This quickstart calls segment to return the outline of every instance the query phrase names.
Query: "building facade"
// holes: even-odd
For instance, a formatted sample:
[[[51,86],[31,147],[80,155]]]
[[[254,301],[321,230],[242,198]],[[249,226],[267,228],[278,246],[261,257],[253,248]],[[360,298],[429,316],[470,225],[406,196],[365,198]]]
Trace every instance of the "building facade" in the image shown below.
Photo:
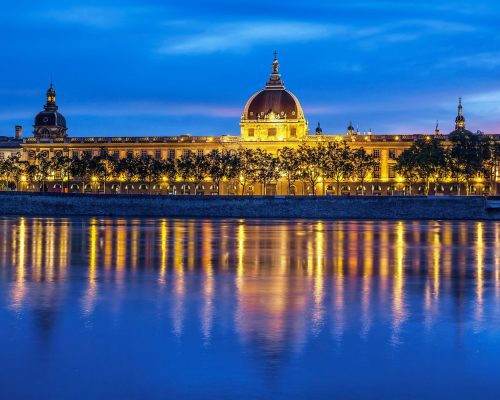
[[[396,158],[417,140],[423,138],[439,137],[446,145],[447,135],[442,135],[437,127],[433,133],[420,135],[416,134],[376,135],[370,132],[363,134],[355,130],[351,122],[344,134],[324,134],[320,125],[311,133],[299,100],[286,88],[279,72],[279,63],[275,55],[271,68],[271,74],[263,89],[254,94],[246,103],[240,119],[240,136],[193,136],[187,135],[173,136],[115,137],[69,137],[65,118],[58,110],[55,90],[51,84],[47,92],[45,108],[35,118],[33,137],[22,140],[18,137],[9,141],[0,142],[0,158],[18,151],[24,161],[35,162],[41,156],[51,157],[63,155],[74,159],[85,155],[98,156],[104,152],[117,159],[129,156],[149,156],[159,159],[176,159],[189,152],[196,154],[206,154],[216,149],[236,150],[243,149],[261,149],[274,154],[282,147],[296,148],[302,144],[314,145],[318,143],[343,142],[353,149],[362,147],[378,161],[374,170],[362,187],[354,181],[344,182],[338,191],[333,181],[319,181],[316,193],[321,194],[338,194],[349,195],[364,194],[387,195],[404,194],[409,189],[396,173]],[[132,183],[110,182],[105,188],[100,182],[79,182],[70,180],[64,184],[59,176],[54,174],[42,189],[47,191],[102,192],[115,192],[173,194],[187,193],[194,194],[193,183],[180,181],[173,183],[159,182],[152,188],[141,182]],[[284,179],[270,184],[264,189],[260,183],[248,183],[243,194],[298,195],[312,194],[312,188],[306,182],[295,182],[290,189]],[[197,187],[196,194],[242,194],[242,191],[237,182],[223,182],[219,191],[208,179]],[[456,194],[458,188],[450,182],[431,187],[430,194]],[[485,195],[496,191],[487,183],[478,181],[471,188],[471,193]],[[466,130],[466,123],[460,99],[455,124],[456,130]],[[37,189],[28,182],[24,182],[22,190]],[[422,186],[417,188],[414,193],[423,192]],[[492,135],[496,140],[500,140],[500,135]]]

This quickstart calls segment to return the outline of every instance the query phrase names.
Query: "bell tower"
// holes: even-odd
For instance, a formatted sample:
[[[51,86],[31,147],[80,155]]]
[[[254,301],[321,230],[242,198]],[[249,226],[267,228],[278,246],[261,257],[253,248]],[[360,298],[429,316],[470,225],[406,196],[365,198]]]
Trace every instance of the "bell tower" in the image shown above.
[[[56,103],[56,92],[51,81],[50,86],[46,93],[46,103],[44,106],[44,110],[39,113],[35,118],[34,129],[33,133],[36,138],[43,139],[65,138],[67,135],[67,130],[66,121],[63,115],[58,112],[58,107]]]

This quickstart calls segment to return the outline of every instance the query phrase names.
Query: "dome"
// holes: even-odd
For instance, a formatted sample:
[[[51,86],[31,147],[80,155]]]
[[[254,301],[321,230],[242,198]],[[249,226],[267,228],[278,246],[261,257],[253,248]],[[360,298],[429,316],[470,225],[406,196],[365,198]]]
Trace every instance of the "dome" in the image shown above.
[[[244,118],[251,120],[263,119],[272,115],[274,117],[286,119],[297,119],[302,117],[303,113],[298,99],[290,92],[284,89],[278,90],[265,88],[257,93],[249,100],[245,109]]]
[[[298,119],[303,118],[303,111],[297,98],[291,92],[286,89],[279,73],[279,63],[275,56],[272,66],[272,73],[264,89],[253,95],[247,103],[244,110],[243,118],[247,120],[270,119]]]
[[[66,137],[67,126],[65,117],[58,111],[58,107],[56,103],[56,93],[51,82],[46,94],[46,103],[44,106],[44,110],[38,113],[35,118],[34,125],[34,135],[38,138],[57,138]]]
[[[63,115],[57,111],[42,111],[36,115],[35,120],[35,126],[57,126],[61,127],[66,128],[66,121]]]

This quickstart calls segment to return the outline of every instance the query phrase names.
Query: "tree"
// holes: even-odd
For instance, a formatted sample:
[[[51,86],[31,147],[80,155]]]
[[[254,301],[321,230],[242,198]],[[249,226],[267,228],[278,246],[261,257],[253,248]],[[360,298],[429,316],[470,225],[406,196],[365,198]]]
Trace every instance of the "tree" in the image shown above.
[[[241,195],[245,194],[245,190],[247,183],[256,180],[256,176],[258,167],[258,163],[255,155],[255,151],[250,149],[245,149],[243,148],[238,150],[237,155],[239,165],[237,173],[239,185],[241,186]]]
[[[466,194],[469,195],[472,181],[484,172],[483,163],[485,159],[484,148],[484,140],[482,134],[475,134],[465,130],[460,130],[449,135],[449,140],[451,144],[449,151],[449,158],[448,158],[450,173],[459,186],[461,181],[466,182]]]
[[[288,147],[284,147],[278,150],[279,168],[281,172],[287,180],[288,186],[288,194],[291,195],[291,186],[294,182],[300,178],[300,165],[301,167],[300,159],[296,150]]]
[[[163,161],[162,161],[160,166],[161,170],[161,174],[165,177],[168,182],[169,185],[172,186],[176,183],[175,182],[178,172],[177,167],[177,163],[175,159],[174,159],[169,158]]]
[[[302,143],[298,149],[298,156],[300,163],[300,170],[299,168],[300,177],[310,184],[312,190],[312,194],[316,196],[316,186],[320,178],[323,174],[323,170],[325,162],[325,157],[326,153],[323,145],[319,144],[315,147],[311,147]]]
[[[15,185],[16,190],[18,189],[20,178],[22,174],[23,170],[20,163],[20,154],[12,154],[6,159],[0,161],[0,175],[4,183],[3,187],[11,190]]]
[[[36,166],[37,168],[35,178],[39,185],[39,191],[46,191],[47,189],[45,182],[48,178],[53,170],[53,165],[52,161],[48,158],[48,154],[46,152],[42,152],[37,154],[35,158],[36,162]]]
[[[52,167],[54,171],[58,171],[60,173],[61,177],[63,192],[64,190],[64,179],[69,180],[70,169],[71,167],[72,161],[69,157],[61,155],[62,156],[57,156],[53,157],[52,162]]]
[[[483,163],[484,170],[486,178],[489,180],[490,186],[492,190],[492,194],[497,195],[497,184],[496,180],[499,173],[500,165],[500,141],[497,141],[492,138],[485,138],[483,145],[485,146],[485,150],[483,152],[485,155]]]
[[[362,148],[355,149],[351,154],[352,172],[355,178],[361,183],[362,191],[362,195],[364,195],[364,183],[369,174],[373,174],[374,168],[377,163],[375,158],[372,154],[368,154],[365,149],[361,147]]]
[[[82,194],[85,190],[85,182],[91,181],[90,180],[94,171],[94,165],[93,157],[89,153],[84,153],[81,158],[77,158],[73,159],[70,168],[70,172],[71,176],[80,180],[82,185]]]
[[[268,184],[279,179],[280,174],[279,171],[279,164],[278,159],[271,154],[261,149],[257,149],[254,154],[255,163],[256,167],[255,172],[255,180],[263,185],[263,194],[267,196],[267,188]]]
[[[106,193],[106,184],[112,176],[116,175],[117,161],[106,152],[101,152],[101,155],[94,157],[93,162],[91,162],[91,166],[93,175],[103,182],[103,193]]]
[[[181,157],[177,162],[177,168],[181,177],[184,182],[192,181],[195,187],[194,190],[194,194],[196,194],[199,183],[203,181],[206,176],[208,172],[208,165],[206,157],[203,155],[197,155],[195,156],[192,152],[188,152]],[[186,185],[184,183],[183,188],[183,192],[185,195],[185,189]]]
[[[334,179],[336,183],[336,187],[337,195],[340,195],[340,184],[351,176],[353,172],[353,166],[350,148],[344,143],[340,145],[335,142],[333,143],[328,143],[323,161],[323,170],[325,178]]]
[[[208,168],[208,174],[217,187],[217,193],[220,194],[220,185],[223,179],[225,178],[229,180],[235,179],[238,175],[240,168],[240,161],[237,155],[225,150],[220,151],[218,150],[214,150],[208,154],[206,159]]]
[[[410,195],[412,194],[412,190],[413,186],[418,180],[418,175],[416,171],[416,159],[411,151],[407,149],[400,154],[397,159],[396,170],[399,176],[403,178],[408,185],[410,189]]]
[[[127,194],[132,181],[137,180],[140,160],[136,156],[135,158],[132,154],[128,154],[125,158],[120,159],[117,163],[115,167],[115,172],[120,178],[120,183],[123,178],[127,183]],[[121,183],[120,185],[120,192],[121,190]]]

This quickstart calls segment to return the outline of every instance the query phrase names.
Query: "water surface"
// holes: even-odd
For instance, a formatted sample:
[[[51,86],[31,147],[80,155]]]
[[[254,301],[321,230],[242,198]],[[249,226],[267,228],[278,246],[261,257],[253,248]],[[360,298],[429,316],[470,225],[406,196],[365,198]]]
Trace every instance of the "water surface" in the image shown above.
[[[1,218],[0,225],[0,399],[317,399],[388,399],[500,399],[500,222],[422,222],[213,220]]]

